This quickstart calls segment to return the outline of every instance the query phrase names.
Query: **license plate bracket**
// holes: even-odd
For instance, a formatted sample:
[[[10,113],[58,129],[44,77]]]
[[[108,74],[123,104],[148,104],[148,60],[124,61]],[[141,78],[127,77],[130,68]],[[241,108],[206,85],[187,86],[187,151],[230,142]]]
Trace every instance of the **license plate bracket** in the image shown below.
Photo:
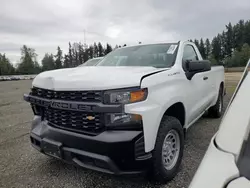
[[[41,146],[42,150],[44,153],[53,157],[55,157],[59,159],[62,159],[62,154],[61,150],[62,146],[62,143],[54,141],[44,138],[43,140],[42,138]]]

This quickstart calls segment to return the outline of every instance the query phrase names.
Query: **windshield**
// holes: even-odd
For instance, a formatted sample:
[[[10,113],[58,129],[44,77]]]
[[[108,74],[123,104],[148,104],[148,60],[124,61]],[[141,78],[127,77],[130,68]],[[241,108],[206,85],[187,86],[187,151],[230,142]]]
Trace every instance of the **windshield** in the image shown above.
[[[178,45],[177,43],[169,43],[165,44],[161,44],[143,45],[121,48],[115,50],[107,55],[106,56],[97,66],[150,66],[158,68],[170,67],[174,64]]]
[[[79,67],[86,66],[94,66],[100,61],[99,57],[98,59],[91,59],[81,65],[79,65]]]

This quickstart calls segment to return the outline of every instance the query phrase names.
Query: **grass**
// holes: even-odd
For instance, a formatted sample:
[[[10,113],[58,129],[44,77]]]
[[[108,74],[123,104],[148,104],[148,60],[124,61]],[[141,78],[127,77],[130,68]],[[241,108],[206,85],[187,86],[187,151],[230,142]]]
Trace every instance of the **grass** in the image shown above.
[[[230,86],[226,87],[226,91],[228,95],[229,93],[231,96],[234,92],[237,86],[238,85],[233,85],[235,86]]]

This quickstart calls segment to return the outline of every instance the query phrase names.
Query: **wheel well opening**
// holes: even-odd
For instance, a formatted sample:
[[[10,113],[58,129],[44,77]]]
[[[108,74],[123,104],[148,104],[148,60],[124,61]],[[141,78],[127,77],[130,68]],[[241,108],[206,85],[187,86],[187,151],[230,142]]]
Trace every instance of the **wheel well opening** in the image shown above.
[[[224,82],[221,82],[220,87],[221,88],[224,90]]]
[[[222,90],[222,95],[226,95],[225,94],[224,82],[221,82],[220,85],[220,90]]]
[[[185,124],[185,110],[184,105],[180,102],[173,104],[172,106],[168,108],[164,114],[165,115],[174,117],[178,119],[182,125],[183,127]]]

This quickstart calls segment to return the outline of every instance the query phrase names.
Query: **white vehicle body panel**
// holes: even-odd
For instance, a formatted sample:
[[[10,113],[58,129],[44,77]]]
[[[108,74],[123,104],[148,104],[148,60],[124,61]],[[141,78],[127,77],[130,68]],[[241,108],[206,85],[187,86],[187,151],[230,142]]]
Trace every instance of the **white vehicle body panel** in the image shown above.
[[[161,69],[157,69],[153,67],[105,67],[88,66],[84,67],[79,67],[75,68],[61,69],[50,71],[44,72],[40,74],[35,78],[33,82],[33,86],[39,87],[47,89],[53,89],[58,91],[63,90],[98,90],[115,89],[139,86],[142,77],[150,73],[166,69],[167,68]]]
[[[188,42],[180,46],[175,65],[170,70],[161,72],[145,78],[142,80],[141,87],[144,88],[148,88],[149,92],[147,100],[139,103],[131,104],[125,106],[125,112],[139,114],[143,116],[143,126],[145,141],[145,151],[148,152],[154,149],[154,146],[159,126],[162,118],[167,109],[177,102],[181,102],[184,106],[186,114],[185,117],[185,123],[184,128],[189,128],[195,121],[199,119],[205,111],[216,103],[219,91],[220,83],[224,82],[224,71],[223,67],[212,67],[211,71],[203,72],[195,74],[191,80],[187,80],[184,70],[182,68],[182,57],[183,49],[185,44],[193,44]],[[204,81],[203,77],[208,76],[208,80]],[[201,59],[198,49],[197,50],[198,57]]]
[[[221,83],[224,83],[224,67],[212,67],[211,71],[197,73],[191,80],[188,80],[182,67],[183,50],[185,45],[189,45],[193,46],[197,54],[198,60],[203,60],[196,46],[190,42],[180,42],[174,66],[170,68],[138,67],[103,67],[99,66],[89,67],[81,67],[69,69],[63,69],[45,72],[38,75],[33,82],[33,86],[60,91],[75,90],[104,90],[134,87],[148,88],[148,95],[146,100],[141,102],[125,105],[125,113],[133,113],[142,115],[143,125],[143,130],[145,141],[145,151],[148,152],[153,151],[159,126],[162,118],[167,109],[176,103],[180,103],[184,106],[185,114],[184,128],[188,128],[192,124],[210,107],[216,103]],[[204,81],[204,77],[208,77],[208,79]],[[146,75],[151,74],[150,77]]]
[[[249,139],[250,133],[250,107],[248,101],[250,94],[249,86],[250,84],[250,74],[247,72],[249,71],[250,59],[239,83],[233,96],[230,101],[216,136],[213,137],[208,149],[189,187],[194,188],[198,187],[207,188],[213,187],[224,188],[226,184],[228,188],[245,188],[250,187],[250,181],[242,176],[240,165],[240,158],[243,154],[242,151],[246,152],[244,146]],[[216,153],[220,153],[220,156],[231,156],[233,160],[220,160],[220,157],[216,156]],[[238,168],[234,170],[233,174],[227,173],[231,166]],[[246,161],[243,165],[250,165]]]
[[[231,106],[227,111],[227,116],[222,121],[216,139],[216,143],[219,145],[217,146],[226,152],[227,152],[231,153],[235,155],[237,160],[240,153],[243,141],[247,138],[246,137],[249,133],[250,125],[249,127],[250,117],[250,105],[245,100],[249,98],[250,92],[249,88],[250,82],[250,77],[248,74],[243,83],[242,82],[241,88],[238,92],[236,98],[237,96],[237,100],[233,100]]]
[[[232,183],[231,181],[227,187],[228,188],[249,188],[250,186],[250,181],[243,177],[239,178],[235,180],[233,180]]]
[[[191,80],[187,80],[184,71],[176,65],[169,70],[161,72],[152,76],[146,78],[142,80],[141,87],[144,88],[148,88],[149,92],[147,100],[139,103],[131,104],[125,106],[125,112],[129,113],[133,113],[142,115],[143,119],[143,123],[145,142],[145,148],[146,152],[151,151],[154,147],[155,142],[159,126],[162,118],[167,109],[177,102],[181,102],[184,106],[186,114],[184,128],[189,128],[208,108],[216,103],[217,97],[219,91],[220,83],[216,80],[221,80],[222,83],[224,79],[222,72],[223,72],[222,67],[213,67],[209,73],[204,73],[210,78],[212,83],[214,79],[215,86],[209,97],[207,88],[208,86],[203,79],[203,73],[199,73],[194,76]],[[213,98],[210,96],[213,95]]]
[[[204,157],[202,162],[199,168],[196,173],[197,174],[193,179],[191,185],[190,183],[190,188],[222,188],[231,180],[239,176],[239,172],[237,167],[235,163],[234,162],[234,157],[233,155],[228,153],[222,152],[215,147],[213,143],[214,139],[215,138],[213,138],[205,156]],[[206,174],[206,176],[203,175]]]

